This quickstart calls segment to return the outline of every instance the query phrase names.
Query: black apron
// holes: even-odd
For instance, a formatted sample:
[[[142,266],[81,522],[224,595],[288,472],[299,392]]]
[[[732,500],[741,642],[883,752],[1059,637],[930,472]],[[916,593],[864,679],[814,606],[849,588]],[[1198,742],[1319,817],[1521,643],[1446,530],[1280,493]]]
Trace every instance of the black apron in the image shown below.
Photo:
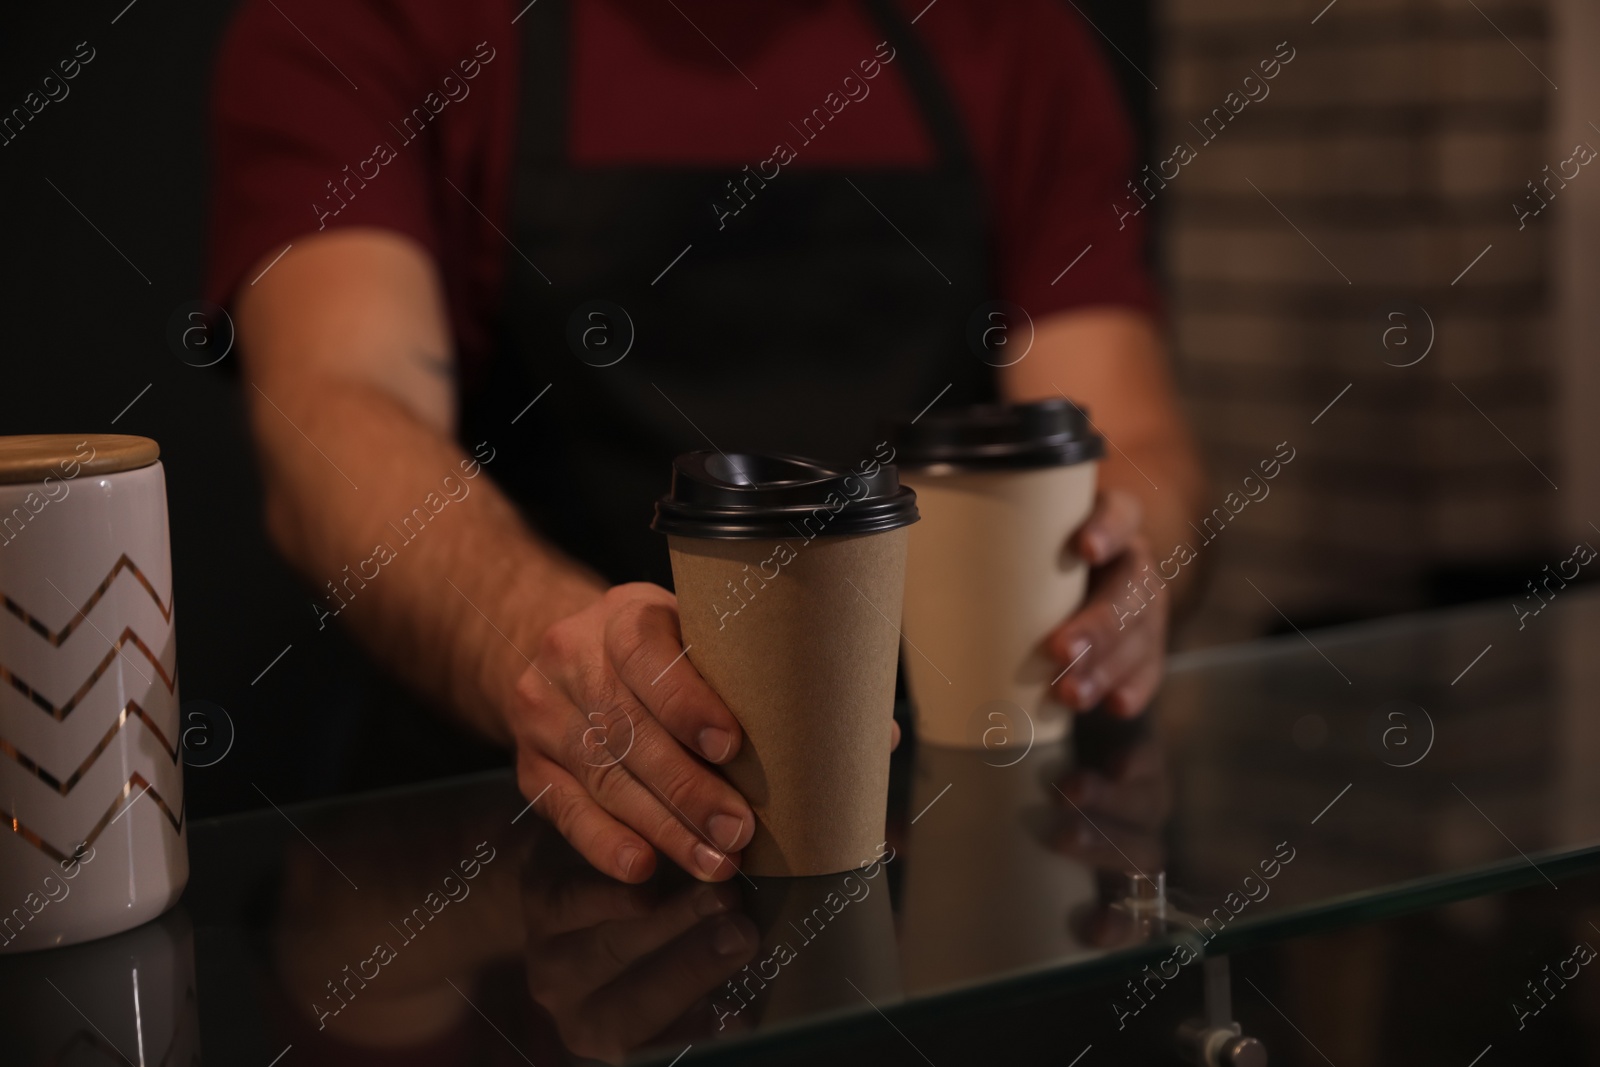
[[[933,168],[805,169],[807,142],[795,127],[772,130],[773,141],[791,145],[797,158],[764,183],[735,166],[574,167],[568,159],[570,28],[565,0],[539,0],[522,17],[525,40],[500,352],[463,411],[463,440],[490,440],[498,452],[490,472],[544,535],[612,582],[643,580],[672,585],[665,539],[648,528],[654,500],[667,490],[673,456],[688,450],[778,451],[853,464],[871,459],[885,422],[916,414],[944,391],[939,405],[993,400],[995,371],[966,346],[966,321],[990,295],[990,254],[980,182],[954,105],[913,30],[887,0],[866,0],[866,8],[896,54],[877,76],[907,82],[938,153]],[[714,204],[737,208],[728,181],[735,180],[747,206],[720,220]],[[851,109],[874,107],[871,96],[847,105],[835,121],[852,121]],[[864,58],[840,54],[840,80]]]

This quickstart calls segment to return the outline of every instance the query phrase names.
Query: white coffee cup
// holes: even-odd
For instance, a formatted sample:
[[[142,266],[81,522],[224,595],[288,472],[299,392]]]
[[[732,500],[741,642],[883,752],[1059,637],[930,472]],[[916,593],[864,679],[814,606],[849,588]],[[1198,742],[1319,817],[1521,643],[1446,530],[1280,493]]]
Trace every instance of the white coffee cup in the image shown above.
[[[0,953],[76,943],[126,930],[161,914],[176,902],[188,877],[168,522],[164,478],[155,441],[125,435],[42,435],[0,438],[0,820]]]
[[[922,521],[910,528],[903,619],[906,646],[902,652],[919,741],[964,749],[1060,741],[1070,731],[1071,715],[1050,693],[1062,669],[1042,651],[1046,636],[1080,606],[1086,592],[1087,565],[1067,544],[1092,509],[1103,443],[1080,408],[1064,399],[1017,405],[984,405],[928,414],[898,429],[895,458],[903,482],[916,490]]]

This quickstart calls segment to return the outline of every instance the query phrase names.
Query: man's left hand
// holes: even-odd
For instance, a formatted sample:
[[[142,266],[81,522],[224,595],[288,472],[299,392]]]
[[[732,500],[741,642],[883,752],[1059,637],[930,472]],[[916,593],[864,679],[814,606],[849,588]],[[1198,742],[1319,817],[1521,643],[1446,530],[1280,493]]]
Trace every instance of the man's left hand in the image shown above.
[[[1109,489],[1099,492],[1091,515],[1073,535],[1069,546],[1091,567],[1087,596],[1083,606],[1046,639],[1046,653],[1067,669],[1053,685],[1057,698],[1074,711],[1088,711],[1102,702],[1112,714],[1127,718],[1139,714],[1151,700],[1162,678],[1171,598],[1155,568],[1155,558],[1141,529],[1142,507],[1138,497],[1124,490]]]

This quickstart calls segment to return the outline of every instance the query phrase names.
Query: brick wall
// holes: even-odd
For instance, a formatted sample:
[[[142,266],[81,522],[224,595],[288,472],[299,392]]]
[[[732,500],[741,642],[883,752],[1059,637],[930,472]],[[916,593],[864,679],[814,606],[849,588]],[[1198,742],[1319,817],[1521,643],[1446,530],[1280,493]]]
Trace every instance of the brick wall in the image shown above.
[[[1546,550],[1556,507],[1553,365],[1548,337],[1548,218],[1519,229],[1512,203],[1555,157],[1548,148],[1546,50],[1549,23],[1544,0],[1450,0],[1274,0],[1166,0],[1157,13],[1156,158],[1182,141],[1198,153],[1155,197],[1180,375],[1213,474],[1216,503],[1283,440],[1298,451],[1265,500],[1251,505],[1207,548],[1212,575],[1201,607],[1179,632],[1179,645],[1195,646],[1257,634],[1282,622],[1262,593],[1299,624],[1422,607],[1435,568],[1516,565]],[[1208,141],[1195,128],[1253,73],[1261,62],[1293,49],[1293,59]]]

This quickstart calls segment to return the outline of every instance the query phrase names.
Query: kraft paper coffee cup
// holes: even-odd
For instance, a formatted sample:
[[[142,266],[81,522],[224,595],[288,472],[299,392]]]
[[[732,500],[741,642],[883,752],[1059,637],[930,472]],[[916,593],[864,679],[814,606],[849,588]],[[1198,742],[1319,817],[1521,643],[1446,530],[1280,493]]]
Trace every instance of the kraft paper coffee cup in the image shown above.
[[[1083,602],[1087,566],[1066,544],[1091,511],[1103,443],[1080,408],[1064,399],[1017,405],[983,405],[924,415],[896,430],[896,456],[904,482],[916,490],[922,521],[910,533],[904,613],[905,660],[919,741],[951,747],[991,748],[994,729],[1008,730],[1013,743],[1049,743],[1067,736],[1071,714],[1050,696],[1050,686],[1062,668],[1042,652],[1044,638]]]
[[[696,452],[675,460],[671,492],[657,503],[653,528],[667,535],[687,657],[739,720],[745,737],[738,755],[722,769],[753,807],[758,823],[741,865],[748,874],[784,876],[833,874],[865,866],[877,856],[884,837],[892,714],[908,529],[917,519],[915,493],[899,484],[895,468],[869,460],[853,470],[794,457]]]

